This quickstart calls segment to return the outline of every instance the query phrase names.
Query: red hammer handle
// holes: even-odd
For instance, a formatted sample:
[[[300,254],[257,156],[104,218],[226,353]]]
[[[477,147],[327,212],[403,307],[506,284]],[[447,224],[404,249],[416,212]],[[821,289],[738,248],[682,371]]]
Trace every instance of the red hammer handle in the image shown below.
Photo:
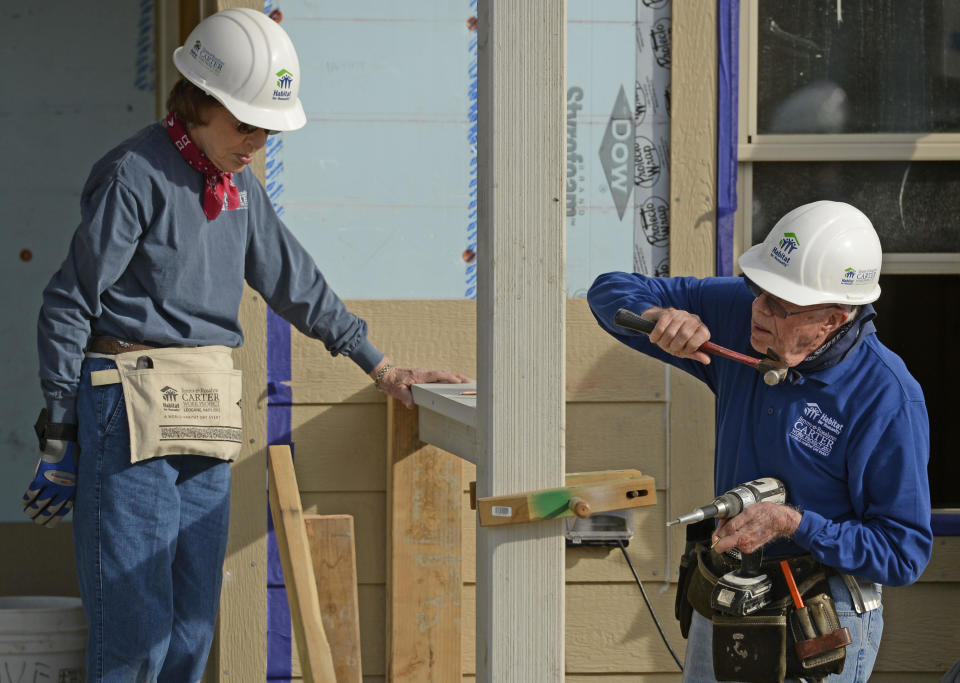
[[[627,309],[619,309],[615,316],[615,323],[619,326],[648,334],[654,330],[655,321],[648,320]],[[756,368],[761,360],[731,350],[708,341],[699,346],[699,350],[709,354],[726,358]]]
[[[709,354],[725,358],[748,365],[755,368],[759,365],[760,359],[742,354],[718,345],[712,342],[708,341],[699,346],[699,350]]]

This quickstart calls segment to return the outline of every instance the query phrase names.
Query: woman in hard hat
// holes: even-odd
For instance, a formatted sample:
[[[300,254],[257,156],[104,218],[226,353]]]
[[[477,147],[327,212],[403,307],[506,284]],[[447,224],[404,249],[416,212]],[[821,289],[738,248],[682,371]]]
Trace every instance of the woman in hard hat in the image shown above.
[[[76,502],[73,527],[80,588],[88,623],[87,676],[90,681],[197,681],[202,674],[216,621],[228,529],[230,466],[241,445],[239,370],[234,369],[230,351],[244,342],[238,315],[245,280],[262,295],[272,309],[305,334],[321,340],[333,355],[344,354],[369,374],[380,390],[412,406],[412,383],[468,381],[457,373],[396,368],[368,339],[366,322],[346,310],[307,252],[279,220],[263,187],[248,167],[271,133],[301,128],[306,120],[298,95],[302,77],[295,49],[283,29],[258,11],[231,8],[203,20],[173,57],[182,77],[169,94],[169,115],[120,144],[94,165],[81,196],[81,218],[66,260],[45,289],[39,323],[40,374],[47,405],[37,426],[42,452],[35,479],[24,496],[25,512],[40,524],[55,524]]]
[[[933,550],[928,479],[929,427],[922,390],[901,359],[877,339],[872,303],[880,296],[881,244],[870,220],[858,209],[843,202],[819,201],[796,208],[779,220],[765,240],[739,257],[745,278],[649,278],[638,274],[610,273],[597,277],[587,297],[592,310],[603,328],[626,344],[700,378],[717,396],[715,483],[717,495],[753,478],[774,477],[785,484],[788,505],[761,502],[708,530],[706,545],[697,556],[709,571],[689,571],[690,590],[678,590],[678,614],[687,614],[681,628],[689,630],[684,681],[774,680],[777,664],[789,678],[865,681],[872,671],[883,628],[880,585],[903,586],[918,580]],[[831,651],[803,661],[803,671],[791,667],[794,640],[815,641],[762,611],[762,617],[714,615],[711,590],[700,581],[725,564],[722,554],[735,548],[751,554],[762,547],[769,576],[780,576],[779,559],[801,560],[826,575],[840,626],[849,629],[850,646],[837,639]],[[710,357],[698,349],[708,340],[738,351],[774,355],[789,368],[785,383],[770,387],[748,366]],[[648,338],[616,325],[615,314],[622,307],[658,322]],[[781,607],[790,603],[790,596],[776,595]]]

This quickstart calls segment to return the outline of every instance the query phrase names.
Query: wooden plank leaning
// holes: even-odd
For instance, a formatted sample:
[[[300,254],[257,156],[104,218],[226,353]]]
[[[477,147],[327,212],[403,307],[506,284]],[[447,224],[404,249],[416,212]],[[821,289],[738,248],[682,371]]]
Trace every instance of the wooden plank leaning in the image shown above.
[[[305,514],[304,518],[312,559],[324,628],[330,646],[337,683],[362,683],[360,627],[354,521],[352,515],[319,515]]]
[[[292,619],[292,625],[299,654],[303,679],[308,683],[337,683],[330,647],[324,630],[311,555],[290,447],[285,445],[269,446],[269,493],[270,503]]]

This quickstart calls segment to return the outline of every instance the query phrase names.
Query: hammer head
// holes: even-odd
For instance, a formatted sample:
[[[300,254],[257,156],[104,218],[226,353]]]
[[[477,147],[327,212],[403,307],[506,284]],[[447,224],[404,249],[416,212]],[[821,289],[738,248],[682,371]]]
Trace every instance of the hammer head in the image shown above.
[[[772,348],[767,348],[766,357],[759,362],[756,369],[763,374],[763,381],[770,386],[774,386],[784,381],[786,377],[788,368],[780,359],[778,355]]]

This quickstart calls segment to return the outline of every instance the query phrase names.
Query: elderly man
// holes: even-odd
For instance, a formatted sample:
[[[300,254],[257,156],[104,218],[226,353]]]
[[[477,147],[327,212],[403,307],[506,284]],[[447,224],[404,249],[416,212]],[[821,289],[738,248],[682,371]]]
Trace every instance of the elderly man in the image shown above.
[[[882,630],[881,585],[901,586],[915,582],[929,561],[932,543],[927,465],[929,450],[928,421],[922,391],[899,358],[876,338],[872,302],[879,298],[880,244],[869,218],[845,203],[821,201],[796,208],[781,219],[766,238],[739,258],[745,278],[651,278],[636,274],[610,273],[598,276],[587,297],[600,325],[623,343],[692,374],[716,393],[715,487],[717,495],[759,477],[773,477],[785,483],[789,504],[759,503],[710,529],[697,557],[710,572],[692,572],[694,579],[736,567],[737,552],[763,551],[763,568],[780,590],[785,582],[778,562],[787,557],[796,571],[822,571],[842,627],[848,627],[852,643],[846,647],[846,660],[829,664],[830,681],[863,681],[871,674]],[[709,602],[695,600],[692,586],[690,596],[680,596],[694,606],[689,632],[684,681],[729,680],[767,680],[804,675],[790,652],[773,654],[787,660],[786,672],[753,674],[724,659],[734,655],[712,645],[718,620]],[[775,355],[789,368],[785,383],[770,387],[748,366],[710,357],[698,349],[708,339],[735,350]],[[622,307],[657,322],[649,338],[615,325],[614,316]],[[731,678],[727,664],[744,675]]]

